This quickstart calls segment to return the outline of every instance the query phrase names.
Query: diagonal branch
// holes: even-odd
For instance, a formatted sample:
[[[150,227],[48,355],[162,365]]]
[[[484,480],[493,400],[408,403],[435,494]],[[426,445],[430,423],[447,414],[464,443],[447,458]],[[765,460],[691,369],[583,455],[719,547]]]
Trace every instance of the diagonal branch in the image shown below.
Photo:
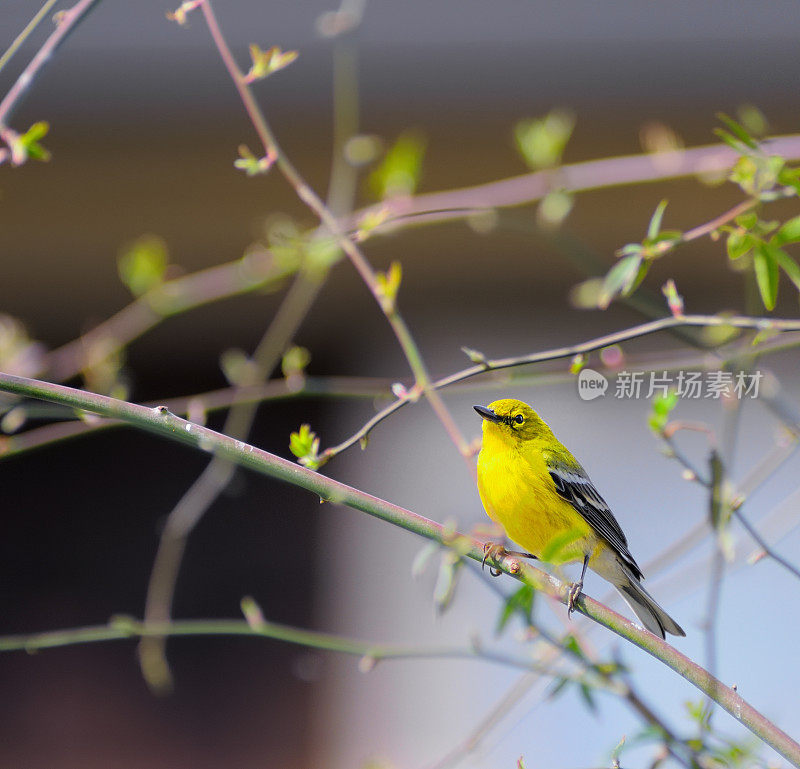
[[[50,60],[57,49],[99,0],[80,0],[71,8],[64,11],[59,14],[55,29],[24,70],[19,76],[14,84],[0,103],[0,128],[6,126],[13,111],[46,63]],[[0,155],[0,163],[4,159]]]
[[[452,532],[443,526],[416,513],[329,478],[270,453],[178,417],[161,407],[153,409],[104,396],[58,385],[0,373],[0,391],[57,403],[104,416],[123,420],[136,427],[210,453],[267,476],[299,487],[318,495],[321,500],[345,505],[457,550],[463,556],[482,563],[484,556],[483,544],[475,539]],[[659,660],[710,697],[742,724],[796,766],[800,766],[800,745],[741,697],[736,690],[724,684],[665,641],[643,629],[588,596],[581,596],[576,603],[577,610]],[[569,588],[556,578],[513,558],[507,557],[497,564],[505,572],[566,604]]]

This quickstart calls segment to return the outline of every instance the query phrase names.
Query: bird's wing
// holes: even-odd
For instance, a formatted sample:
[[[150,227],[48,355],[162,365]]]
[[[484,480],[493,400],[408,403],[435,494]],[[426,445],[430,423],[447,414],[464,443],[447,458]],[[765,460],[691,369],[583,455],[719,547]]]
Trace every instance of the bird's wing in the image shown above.
[[[628,548],[626,537],[606,502],[599,493],[580,464],[567,463],[559,459],[554,453],[545,452],[544,458],[558,494],[574,508],[587,522],[597,534],[601,536],[626,563],[640,579],[642,574]]]

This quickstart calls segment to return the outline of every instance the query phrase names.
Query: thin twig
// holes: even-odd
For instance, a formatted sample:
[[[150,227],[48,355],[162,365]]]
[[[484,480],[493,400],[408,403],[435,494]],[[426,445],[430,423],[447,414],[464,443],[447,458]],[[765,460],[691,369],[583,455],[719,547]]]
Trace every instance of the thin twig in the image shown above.
[[[368,399],[391,402],[396,398],[391,389],[396,380],[382,378],[297,375],[289,378],[273,379],[260,385],[234,387],[143,403],[147,406],[165,405],[171,412],[202,422],[190,414],[195,413],[205,414],[229,408],[236,402],[266,402],[314,397],[344,399]],[[0,435],[0,459],[13,457],[48,444],[90,435],[96,432],[121,426],[119,421],[98,418],[79,420],[71,411],[55,414],[63,420],[9,435]],[[691,356],[681,355],[659,359],[654,362],[649,355],[629,356],[627,362],[638,370],[672,370],[710,365],[708,353]],[[516,385],[563,385],[574,381],[574,375],[567,372],[546,372],[515,375],[512,382]],[[501,383],[508,385],[512,381],[507,375],[490,375],[479,382],[473,380],[452,385],[453,390],[484,391]],[[607,372],[607,367],[599,366],[600,373]],[[45,416],[54,416],[50,411]]]
[[[19,103],[25,93],[34,81],[42,68],[50,59],[56,50],[99,0],[80,0],[73,7],[64,11],[59,14],[56,28],[38,51],[0,103],[0,127],[7,126],[14,109]]]
[[[368,669],[381,660],[418,658],[461,659],[466,658],[486,661],[523,669],[534,669],[540,672],[546,672],[528,658],[477,646],[458,647],[410,646],[365,642],[330,634],[307,630],[264,620],[253,621],[224,619],[182,620],[159,623],[152,623],[125,616],[113,617],[109,624],[43,632],[34,634],[5,636],[0,637],[0,652],[21,651],[31,652],[73,645],[131,639],[188,636],[242,636],[271,639],[315,649],[337,652],[362,657],[364,669]]]
[[[25,41],[41,22],[59,0],[47,0],[44,4],[6,50],[0,58],[0,73],[6,65]]]
[[[235,466],[230,460],[215,455],[203,472],[185,493],[167,517],[160,539],[148,586],[144,615],[146,623],[161,623],[169,621],[177,578],[189,535],[205,513],[228,485],[234,474]],[[268,379],[308,313],[324,282],[324,275],[313,276],[301,271],[287,293],[279,309],[253,354],[249,385]],[[142,670],[149,685],[156,691],[168,691],[171,687],[171,676],[166,656],[166,639],[162,636],[147,635],[140,643],[139,651]],[[234,395],[234,403],[226,418],[222,432],[234,439],[247,439],[259,404],[250,400],[238,401]]]
[[[579,354],[586,354],[615,344],[646,336],[669,328],[701,326],[721,327],[728,326],[745,329],[758,329],[771,328],[777,331],[791,331],[800,330],[800,320],[788,319],[757,318],[740,316],[723,317],[712,315],[685,315],[664,317],[577,344],[503,359],[486,359],[478,364],[432,382],[433,389],[441,389],[484,373],[525,365],[574,357]],[[405,394],[387,406],[375,415],[347,440],[324,451],[321,456],[326,461],[367,437],[374,427],[405,405],[415,400],[412,394]]]
[[[732,512],[749,534],[756,542],[766,555],[775,560],[796,577],[800,580],[800,570],[789,561],[779,554],[771,547],[765,541],[756,528],[752,525],[739,508],[734,508]]]
[[[715,144],[662,153],[650,153],[606,158],[560,166],[557,170],[558,189],[573,193],[633,184],[658,182],[677,178],[706,174],[718,174],[732,168],[741,156],[725,144]],[[356,213],[351,226],[355,229],[361,219],[386,210],[389,216],[381,227],[388,227],[405,219],[441,211],[443,219],[451,217],[448,212],[462,218],[471,211],[520,206],[539,200],[552,190],[553,169],[547,170],[464,188],[421,194],[399,201],[378,204]],[[760,144],[765,152],[791,160],[800,160],[800,135],[785,135],[771,138]]]
[[[357,245],[341,228],[340,224],[281,149],[254,97],[249,84],[239,68],[221,31],[209,0],[202,0],[201,8],[213,40],[236,87],[253,126],[263,146],[267,158],[274,162],[299,197],[318,218],[335,239],[340,248],[347,255],[373,296],[389,322],[413,372],[416,384],[423,393],[467,463],[470,472],[475,473],[474,466],[470,459],[471,450],[441,398],[431,384],[431,380],[419,349],[396,306],[396,302],[386,302],[382,298],[375,272]]]

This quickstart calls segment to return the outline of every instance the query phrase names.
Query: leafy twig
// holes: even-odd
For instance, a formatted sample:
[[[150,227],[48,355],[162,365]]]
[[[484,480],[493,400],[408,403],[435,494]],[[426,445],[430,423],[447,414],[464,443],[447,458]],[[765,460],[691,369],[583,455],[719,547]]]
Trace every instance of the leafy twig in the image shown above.
[[[341,228],[340,224],[281,149],[254,97],[248,82],[239,68],[221,31],[209,0],[202,0],[201,8],[213,40],[237,89],[250,119],[268,157],[273,159],[276,165],[299,197],[319,219],[348,257],[382,309],[410,365],[416,384],[425,396],[456,446],[468,462],[468,466],[474,474],[474,468],[469,460],[470,448],[440,397],[433,387],[419,349],[403,319],[397,310],[396,302],[384,302],[375,272],[357,245]]]
[[[0,130],[7,128],[9,119],[25,93],[34,81],[42,68],[51,58],[59,46],[99,0],[80,0],[73,7],[64,11],[59,14],[55,29],[17,79],[14,84],[0,103]],[[9,150],[1,150],[0,155],[0,165],[11,156]]]

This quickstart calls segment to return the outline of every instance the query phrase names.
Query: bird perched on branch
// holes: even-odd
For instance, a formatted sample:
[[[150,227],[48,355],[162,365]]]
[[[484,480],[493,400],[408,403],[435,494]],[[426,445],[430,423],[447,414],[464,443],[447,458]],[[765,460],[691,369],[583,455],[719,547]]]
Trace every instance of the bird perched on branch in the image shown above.
[[[626,537],[610,509],[579,463],[532,408],[519,400],[502,399],[485,406],[473,406],[483,419],[482,447],[478,459],[478,490],[487,514],[502,526],[508,536],[529,552],[512,554],[524,557],[540,558],[544,555],[560,562],[583,561],[580,580],[569,587],[568,610],[570,615],[581,592],[587,567],[614,585],[644,626],[651,632],[663,638],[667,632],[679,636],[686,635],[681,627],[658,605],[641,584],[642,573],[628,548]],[[487,557],[493,560],[509,553],[500,545],[487,545]]]

